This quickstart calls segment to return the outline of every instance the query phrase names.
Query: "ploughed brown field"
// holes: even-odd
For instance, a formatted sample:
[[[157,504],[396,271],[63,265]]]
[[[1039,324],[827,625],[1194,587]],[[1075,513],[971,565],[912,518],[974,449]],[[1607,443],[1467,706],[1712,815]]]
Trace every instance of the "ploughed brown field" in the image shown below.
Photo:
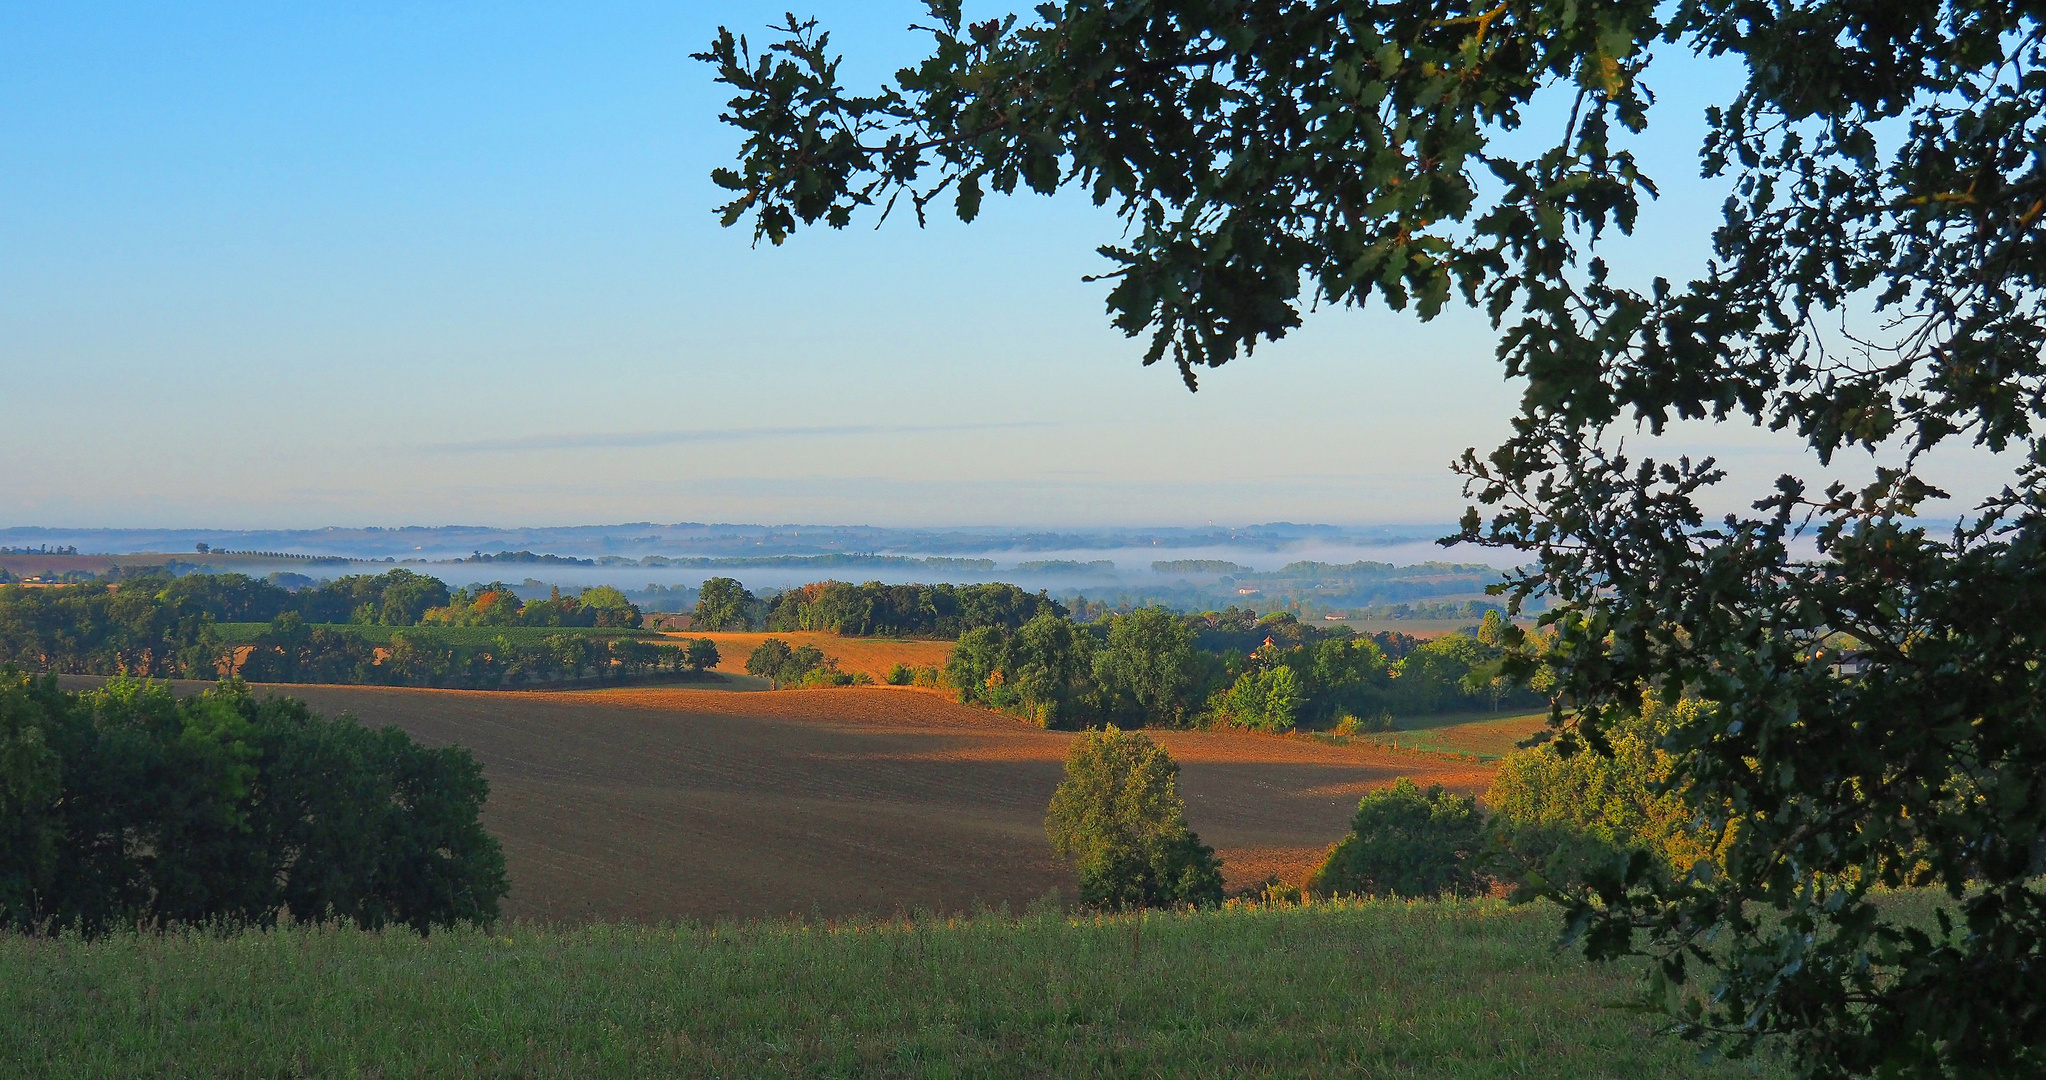
[[[934,692],[888,687],[746,693],[688,688],[634,688],[565,692],[507,692],[294,685],[259,688],[297,696],[328,715],[348,713],[374,726],[394,724],[428,744],[458,743],[474,751],[492,784],[485,822],[504,844],[511,883],[505,915],[539,921],[634,920],[968,910],[980,904],[1021,907],[1056,890],[1072,898],[1077,881],[1050,851],[1041,823],[1073,734],[1040,730],[1006,716],[961,706]],[[1472,793],[1490,783],[1491,765],[1243,733],[1153,732],[1179,762],[1191,825],[1221,856],[1232,889],[1274,876],[1297,884],[1345,830],[1359,796],[1402,775]]]
[[[882,682],[892,666],[898,663],[913,667],[944,667],[955,643],[938,640],[844,637],[822,632],[715,632],[693,633],[684,631],[665,634],[667,638],[683,641],[699,638],[709,638],[717,642],[720,652],[718,671],[745,679],[745,664],[752,651],[769,638],[779,638],[793,648],[812,644],[829,657],[837,659],[841,670],[848,672],[866,672],[877,682]],[[754,683],[749,679],[743,686],[753,689]]]

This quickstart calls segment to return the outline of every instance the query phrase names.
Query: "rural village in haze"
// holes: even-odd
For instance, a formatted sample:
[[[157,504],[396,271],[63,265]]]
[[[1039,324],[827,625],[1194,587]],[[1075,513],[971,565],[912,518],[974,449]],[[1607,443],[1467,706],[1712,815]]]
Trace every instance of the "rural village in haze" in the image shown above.
[[[669,6],[612,1],[568,8],[76,4],[1,12],[0,369],[19,396],[0,449],[0,1072],[1,1077],[1631,1077],[1944,1080],[2046,1076],[2046,5],[1945,0],[1280,0],[818,3],[815,13],[737,0]]]

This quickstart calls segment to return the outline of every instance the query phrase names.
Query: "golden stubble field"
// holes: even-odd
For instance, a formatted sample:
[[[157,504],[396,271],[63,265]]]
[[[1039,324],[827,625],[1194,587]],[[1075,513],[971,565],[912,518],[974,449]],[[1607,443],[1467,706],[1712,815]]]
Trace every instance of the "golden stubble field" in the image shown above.
[[[716,670],[746,681],[738,684],[745,688],[756,688],[744,673],[746,661],[751,652],[769,638],[779,638],[794,648],[811,644],[838,661],[845,672],[865,672],[877,682],[883,682],[892,665],[899,663],[914,667],[944,667],[955,643],[938,640],[842,637],[827,633],[801,631],[793,632],[672,632],[663,637],[678,642],[705,637],[717,642],[721,660]]]
[[[475,753],[493,785],[485,822],[504,844],[512,886],[505,914],[524,919],[565,922],[969,910],[981,904],[1021,907],[1056,890],[1072,897],[1077,882],[1049,850],[1041,821],[1073,734],[1042,731],[1001,715],[960,706],[934,693],[888,687],[755,693],[672,688],[553,692],[488,692],[329,686],[266,687],[303,698],[323,713],[349,713],[372,725],[395,724],[426,743],[465,745]],[[1490,782],[1490,766],[1242,733],[1153,732],[1180,762],[1191,824],[1222,855],[1232,888],[1275,875],[1297,882],[1344,832],[1359,795],[1403,775],[1473,793]]]

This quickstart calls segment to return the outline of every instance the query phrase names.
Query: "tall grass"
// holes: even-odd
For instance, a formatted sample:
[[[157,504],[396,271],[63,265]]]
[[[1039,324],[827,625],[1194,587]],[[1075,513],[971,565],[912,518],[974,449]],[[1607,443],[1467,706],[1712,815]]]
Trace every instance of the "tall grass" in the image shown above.
[[[1374,903],[1077,920],[1057,913],[881,923],[478,929],[419,936],[306,926],[236,933],[123,934],[95,940],[0,937],[0,1071],[29,1076],[645,1077],[1298,1076],[1645,1078],[1768,1075],[1751,1063],[1702,1063],[1693,1048],[1657,1035],[1639,1015],[1608,1007],[1633,985],[1629,974],[1551,952],[1554,913],[1480,902]]]

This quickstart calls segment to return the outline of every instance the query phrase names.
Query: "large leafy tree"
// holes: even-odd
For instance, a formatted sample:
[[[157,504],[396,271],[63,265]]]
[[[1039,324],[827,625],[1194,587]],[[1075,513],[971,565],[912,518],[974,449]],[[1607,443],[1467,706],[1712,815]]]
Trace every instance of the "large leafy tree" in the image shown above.
[[[1322,895],[1388,895],[1415,898],[1481,894],[1491,883],[1481,864],[1484,823],[1473,796],[1455,796],[1436,783],[1423,790],[1408,777],[1399,777],[1391,788],[1367,794],[1361,799],[1349,834],[1336,844],[1302,886],[1305,892]]]
[[[1686,1031],[1742,1049],[1781,1034],[1811,1074],[2014,1075],[2046,1069],[2046,901],[2036,884],[2046,826],[2045,479],[2041,228],[2046,228],[2046,5],[2036,0],[1071,0],[1024,17],[965,23],[956,0],[931,2],[932,54],[871,94],[846,90],[824,33],[793,17],[758,54],[726,32],[703,55],[736,91],[726,118],[746,134],[739,166],[714,175],[734,195],[723,216],[778,244],[801,224],[847,225],[863,209],[925,211],[942,200],[971,220],[986,193],[1080,187],[1129,223],[1126,240],[1107,247],[1110,316],[1187,380],[1295,327],[1304,304],[1381,302],[1430,318],[1454,302],[1480,306],[1499,328],[1499,360],[1528,387],[1509,441],[1460,462],[1475,501],[1463,538],[1526,550],[1534,568],[1511,583],[1516,602],[1543,595],[1555,632],[1539,649],[1508,631],[1524,669],[1542,660],[1553,670],[1565,745],[1603,749],[1605,732],[1654,696],[1705,703],[1663,742],[1706,828],[1730,834],[1719,872],[1662,875],[1645,859],[1564,890],[1574,929],[1598,956],[1647,951]],[[1627,281],[1602,260],[1656,190],[1627,147],[1648,125],[1653,47],[1732,57],[1747,77],[1709,116],[1702,167],[1731,185],[1709,262],[1687,279]],[[1622,452],[1678,420],[1748,421],[1800,437],[1821,466],[1854,449],[1889,452],[1866,485],[1784,475],[1745,512],[1713,520],[1701,506],[1727,479],[1715,463]],[[2007,483],[1952,527],[1916,516],[1939,492],[1921,475],[1930,455],[1953,443],[1981,446],[2007,464]],[[1904,922],[1871,891],[1916,880],[1944,887],[1947,913],[1933,926]]]
[[[1142,719],[1171,723],[1182,721],[1193,705],[1201,672],[1192,632],[1174,614],[1162,608],[1146,607],[1111,617],[1104,645],[1095,652],[1092,663],[1094,679],[1111,699],[1106,705],[1134,713]]]
[[[63,692],[51,676],[35,679],[0,665],[0,928],[92,932],[139,924],[267,924],[284,911],[301,920],[349,919],[364,927],[408,925],[424,933],[434,926],[493,921],[507,888],[502,851],[479,821],[488,786],[470,753],[457,747],[422,748],[396,727],[373,731],[347,719],[322,719],[291,698],[256,700],[244,684],[229,681],[203,694],[179,699],[166,684],[116,679],[89,693]]]
[[[716,577],[703,581],[692,617],[692,628],[706,631],[745,630],[750,627],[750,608],[755,604],[755,598],[736,578]]]

